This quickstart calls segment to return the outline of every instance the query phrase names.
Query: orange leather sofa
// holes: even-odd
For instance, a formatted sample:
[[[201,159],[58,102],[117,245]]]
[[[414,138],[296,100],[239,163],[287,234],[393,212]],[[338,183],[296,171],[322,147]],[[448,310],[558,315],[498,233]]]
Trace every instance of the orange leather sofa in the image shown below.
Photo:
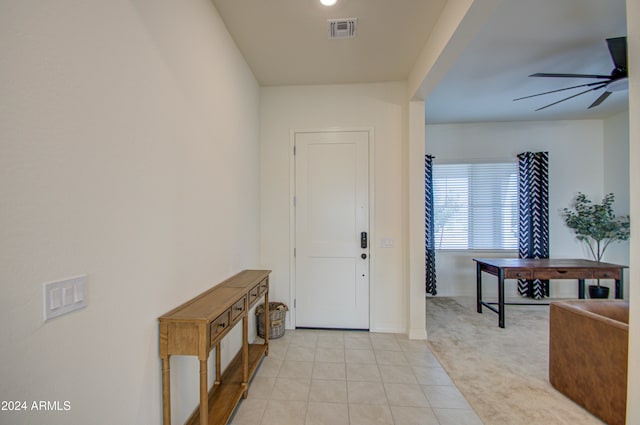
[[[573,301],[553,302],[550,307],[549,379],[553,387],[610,425],[625,425],[627,380],[628,338],[629,306],[627,301],[601,300],[571,300]]]

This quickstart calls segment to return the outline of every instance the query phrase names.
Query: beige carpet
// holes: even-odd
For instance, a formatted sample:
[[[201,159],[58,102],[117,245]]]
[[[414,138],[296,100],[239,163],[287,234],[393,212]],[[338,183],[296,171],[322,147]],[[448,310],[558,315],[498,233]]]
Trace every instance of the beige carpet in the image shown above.
[[[461,298],[430,297],[426,299],[428,343],[450,376],[486,425],[512,425],[599,424],[603,423],[552,387],[548,381],[548,306],[507,306],[504,330],[498,327],[496,314],[485,308],[483,314],[476,313],[475,298]]]

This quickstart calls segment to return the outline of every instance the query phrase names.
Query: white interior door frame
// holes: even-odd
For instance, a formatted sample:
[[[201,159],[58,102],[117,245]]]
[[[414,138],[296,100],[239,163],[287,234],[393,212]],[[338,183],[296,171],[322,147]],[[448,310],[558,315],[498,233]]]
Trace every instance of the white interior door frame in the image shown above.
[[[373,127],[333,127],[319,129],[290,129],[290,138],[289,160],[290,166],[289,174],[290,178],[289,197],[289,215],[290,231],[289,248],[290,268],[289,272],[290,280],[289,284],[290,292],[289,305],[294,307],[289,309],[287,328],[295,328],[296,318],[296,311],[294,304],[296,297],[296,265],[294,252],[296,237],[296,214],[294,202],[295,190],[295,158],[294,151],[296,134],[311,133],[354,132],[368,132],[369,196],[369,293],[369,317],[370,331],[375,328],[372,318],[376,317],[375,306],[376,293],[375,288],[375,265],[377,256],[376,235],[374,211],[375,201],[374,161],[375,157],[374,152],[375,141]]]

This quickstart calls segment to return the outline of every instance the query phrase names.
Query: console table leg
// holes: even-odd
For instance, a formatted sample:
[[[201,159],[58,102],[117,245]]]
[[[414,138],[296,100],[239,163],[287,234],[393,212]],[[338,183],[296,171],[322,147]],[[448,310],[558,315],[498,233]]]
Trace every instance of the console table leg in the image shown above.
[[[208,403],[208,382],[207,360],[200,360],[200,425],[208,425],[208,412],[209,408]]]
[[[216,359],[215,357],[216,375],[214,385],[220,385],[221,381],[221,345],[219,341],[215,346],[215,353]]]
[[[269,349],[270,327],[270,322],[269,299],[269,292],[268,288],[264,295],[265,309],[265,334],[264,343],[266,346],[265,352],[265,356],[269,356]]]
[[[585,279],[578,279],[579,300],[580,299],[585,299]]]
[[[162,358],[162,385],[163,407],[163,425],[171,425],[171,412],[170,389],[170,356],[165,357],[167,358]]]
[[[242,319],[242,381],[241,385],[243,389],[242,397],[246,399],[248,395],[248,361],[249,357],[248,352],[248,318],[246,314],[245,314]],[[268,310],[264,314],[269,315]],[[264,332],[268,332],[267,328]]]

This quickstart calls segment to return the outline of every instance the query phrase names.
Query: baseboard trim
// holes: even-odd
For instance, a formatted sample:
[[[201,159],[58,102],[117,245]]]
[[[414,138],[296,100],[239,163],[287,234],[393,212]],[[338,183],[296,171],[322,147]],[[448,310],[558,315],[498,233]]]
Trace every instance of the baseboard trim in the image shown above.
[[[404,334],[405,330],[401,328],[389,327],[390,328],[384,327],[371,327],[369,332],[382,333],[396,333]]]
[[[427,333],[425,329],[410,329],[408,335],[409,339],[412,340],[427,340]]]

